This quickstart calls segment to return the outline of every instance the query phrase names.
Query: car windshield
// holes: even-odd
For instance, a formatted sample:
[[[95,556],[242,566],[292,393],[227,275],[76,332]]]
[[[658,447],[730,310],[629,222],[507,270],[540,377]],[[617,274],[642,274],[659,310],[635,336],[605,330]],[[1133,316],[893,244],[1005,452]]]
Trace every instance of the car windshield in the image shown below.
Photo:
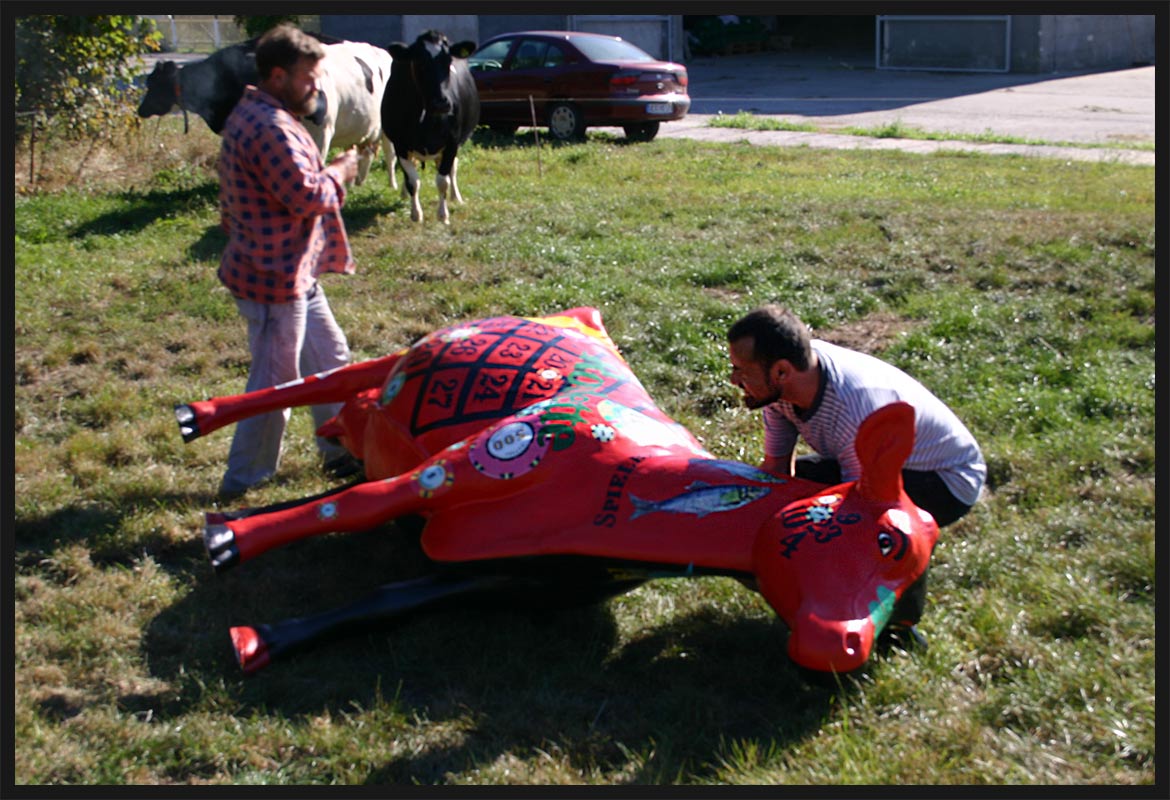
[[[639,48],[622,40],[605,38],[579,37],[571,40],[576,47],[591,60],[597,62],[620,61],[629,61],[647,62],[656,60]]]
[[[487,44],[468,58],[469,69],[475,70],[480,69],[489,70],[493,69],[497,70],[501,68],[502,64],[508,53],[513,41],[511,38]]]

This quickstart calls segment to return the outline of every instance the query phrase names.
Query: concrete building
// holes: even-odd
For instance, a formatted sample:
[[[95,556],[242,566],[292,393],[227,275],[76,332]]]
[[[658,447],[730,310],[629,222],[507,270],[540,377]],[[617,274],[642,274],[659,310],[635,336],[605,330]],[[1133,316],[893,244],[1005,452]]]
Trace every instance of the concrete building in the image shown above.
[[[473,39],[480,42],[498,34],[525,29],[559,29],[592,31],[622,36],[657,58],[684,62],[693,56],[781,49],[886,69],[898,69],[1042,73],[1121,68],[1155,63],[1156,16],[1150,15],[781,15],[747,16],[486,14],[482,15],[320,15],[321,33],[383,45],[395,41],[411,41],[427,27],[441,30],[454,40]],[[717,47],[705,51],[702,32],[726,33]],[[1156,3],[1135,4],[1155,10]]]

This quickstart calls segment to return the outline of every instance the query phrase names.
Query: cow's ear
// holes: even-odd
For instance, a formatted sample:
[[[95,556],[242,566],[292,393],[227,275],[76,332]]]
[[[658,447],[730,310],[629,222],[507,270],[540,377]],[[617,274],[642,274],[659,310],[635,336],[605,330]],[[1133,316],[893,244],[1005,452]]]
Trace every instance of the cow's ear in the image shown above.
[[[394,58],[401,58],[405,57],[409,49],[406,44],[399,42],[393,42],[385,48]]]
[[[451,46],[450,51],[452,55],[458,58],[466,58],[476,51],[476,41],[461,41]]]
[[[855,447],[860,465],[861,473],[857,487],[862,496],[881,502],[897,503],[902,491],[901,468],[912,451],[915,437],[915,412],[910,404],[903,402],[894,402],[875,410],[862,423],[855,438]]]

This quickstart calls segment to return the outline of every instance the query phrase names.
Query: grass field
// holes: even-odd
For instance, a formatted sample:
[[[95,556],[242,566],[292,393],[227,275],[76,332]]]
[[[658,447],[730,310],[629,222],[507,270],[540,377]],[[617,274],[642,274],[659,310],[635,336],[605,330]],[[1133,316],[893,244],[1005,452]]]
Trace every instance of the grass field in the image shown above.
[[[492,313],[538,314],[593,304],[653,397],[720,457],[758,461],[762,424],[728,383],[724,331],[744,311],[769,300],[789,305],[823,337],[878,354],[914,374],[952,406],[980,440],[990,470],[986,498],[938,540],[925,619],[929,650],[874,659],[865,677],[837,689],[807,685],[783,653],[783,626],[762,600],[731,579],[660,580],[600,606],[554,613],[477,609],[442,612],[312,650],[245,679],[233,662],[226,629],[328,609],[424,568],[416,542],[396,527],[301,542],[216,577],[200,543],[201,511],[213,508],[231,431],[183,445],[171,411],[173,404],[242,390],[248,361],[241,319],[214,274],[224,239],[217,225],[214,135],[169,117],[118,149],[95,151],[77,178],[77,160],[60,151],[44,160],[42,191],[15,191],[15,535],[15,783],[20,784],[557,784],[1155,784],[1155,196],[1153,168],[1008,157],[852,152],[660,141],[634,146],[605,137],[537,152],[530,139],[477,139],[460,158],[463,196],[448,229],[434,223],[433,167],[424,173],[425,224],[417,226],[381,171],[352,193],[345,214],[359,273],[323,279],[356,359],[380,356],[445,323]],[[308,411],[294,411],[279,479],[247,498],[257,506],[329,489],[316,465]]]

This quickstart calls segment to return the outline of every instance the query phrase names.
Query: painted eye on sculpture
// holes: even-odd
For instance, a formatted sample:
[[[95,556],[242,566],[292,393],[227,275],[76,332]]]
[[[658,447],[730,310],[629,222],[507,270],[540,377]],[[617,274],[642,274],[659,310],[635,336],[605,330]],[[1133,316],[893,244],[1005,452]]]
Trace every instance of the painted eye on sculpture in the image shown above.
[[[905,554],[909,546],[909,537],[903,532],[895,528],[880,530],[876,538],[881,557],[891,557],[896,561],[900,561]]]

